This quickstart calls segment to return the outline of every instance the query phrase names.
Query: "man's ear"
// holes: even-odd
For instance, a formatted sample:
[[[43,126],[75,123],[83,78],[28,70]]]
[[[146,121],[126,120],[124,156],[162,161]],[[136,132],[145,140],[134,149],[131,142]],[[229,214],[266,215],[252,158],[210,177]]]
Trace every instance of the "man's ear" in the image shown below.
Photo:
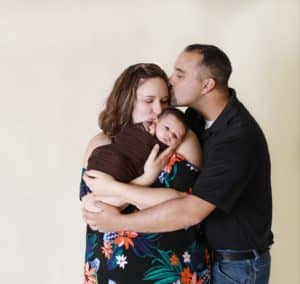
[[[208,79],[204,79],[203,84],[203,94],[207,94],[213,90],[215,88],[216,84],[215,80],[212,78],[206,78]]]

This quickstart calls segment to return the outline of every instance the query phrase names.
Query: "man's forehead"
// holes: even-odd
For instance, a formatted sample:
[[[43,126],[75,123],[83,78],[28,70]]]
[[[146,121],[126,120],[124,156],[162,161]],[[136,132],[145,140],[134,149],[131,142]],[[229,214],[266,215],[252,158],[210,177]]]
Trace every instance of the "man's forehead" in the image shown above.
[[[202,55],[195,52],[182,52],[178,57],[175,64],[175,68],[176,70],[184,72],[186,68],[189,68],[199,66],[200,61],[201,63]]]

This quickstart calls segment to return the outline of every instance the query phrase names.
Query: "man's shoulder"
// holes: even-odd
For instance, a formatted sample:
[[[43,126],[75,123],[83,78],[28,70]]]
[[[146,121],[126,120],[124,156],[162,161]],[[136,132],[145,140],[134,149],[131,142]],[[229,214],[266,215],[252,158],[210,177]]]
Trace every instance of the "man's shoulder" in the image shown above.
[[[187,108],[185,112],[185,118],[188,125],[194,132],[198,135],[203,132],[205,123],[205,121],[200,113],[191,108]]]
[[[199,118],[201,117],[200,113],[193,109],[189,107],[185,110],[185,116],[187,119],[192,118],[198,117]]]
[[[224,137],[228,138],[233,137],[237,137],[243,140],[245,139],[249,142],[254,141],[263,135],[263,133],[259,125],[255,119],[248,110],[243,104],[239,102],[236,107],[234,111],[234,115],[232,115],[225,125],[223,129]]]

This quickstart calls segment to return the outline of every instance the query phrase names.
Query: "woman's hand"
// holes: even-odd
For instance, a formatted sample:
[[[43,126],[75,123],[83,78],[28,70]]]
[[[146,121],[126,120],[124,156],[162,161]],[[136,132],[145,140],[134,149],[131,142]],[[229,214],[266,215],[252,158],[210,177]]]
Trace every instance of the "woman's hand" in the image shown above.
[[[116,196],[116,194],[113,190],[111,184],[115,181],[113,177],[107,174],[100,171],[92,170],[90,170],[85,172],[85,174],[83,178],[86,184],[93,193],[97,195],[104,196]]]
[[[159,150],[159,146],[157,143],[153,148],[146,161],[144,167],[144,174],[141,176],[132,181],[132,183],[145,186],[151,185],[157,178],[163,168],[175,150],[175,147],[169,147],[160,154],[158,154]]]

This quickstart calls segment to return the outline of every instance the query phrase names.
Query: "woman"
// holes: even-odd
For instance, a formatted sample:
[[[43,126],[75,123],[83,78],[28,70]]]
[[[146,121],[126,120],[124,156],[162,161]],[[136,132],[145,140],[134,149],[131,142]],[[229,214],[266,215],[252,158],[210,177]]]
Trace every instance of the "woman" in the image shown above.
[[[103,234],[95,231],[93,227],[87,227],[87,240],[85,274],[85,283],[195,283],[209,283],[209,273],[206,262],[206,256],[203,248],[197,241],[199,233],[195,227],[168,233],[158,234],[143,234],[136,232],[113,232]],[[99,124],[103,132],[91,140],[86,151],[84,167],[86,167],[89,156],[96,147],[113,142],[115,136],[128,124],[137,123],[154,120],[161,111],[169,106],[168,80],[166,75],[156,64],[136,64],[126,69],[117,80],[107,101],[106,108],[99,116]],[[181,191],[167,190],[158,193],[154,190],[142,196],[131,196],[131,203],[140,208],[145,208],[173,198],[180,198],[183,191],[188,191],[198,173],[197,169],[186,161],[200,166],[200,155],[196,137],[189,131],[181,148],[177,150],[183,155],[173,155],[169,162],[162,172],[156,185],[176,188]],[[92,198],[90,194],[86,194],[88,191],[82,182],[81,193],[85,208],[98,209],[92,207]],[[169,156],[171,150],[167,149],[158,159],[153,159],[153,154],[151,153],[146,165],[152,162],[162,165]],[[144,176],[136,178],[133,182],[141,184],[145,181]],[[150,182],[148,177],[146,184]]]

